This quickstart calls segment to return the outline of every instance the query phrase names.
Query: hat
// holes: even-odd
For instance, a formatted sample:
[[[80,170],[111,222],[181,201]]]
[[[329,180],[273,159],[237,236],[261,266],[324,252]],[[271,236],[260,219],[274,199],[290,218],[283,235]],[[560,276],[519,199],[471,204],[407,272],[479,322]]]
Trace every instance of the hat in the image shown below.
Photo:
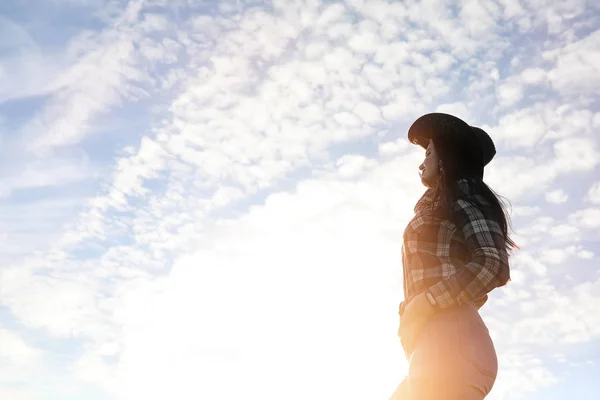
[[[491,161],[496,153],[496,148],[490,136],[481,128],[468,125],[467,123],[459,118],[452,115],[441,113],[431,113],[422,116],[415,121],[408,130],[408,141],[426,148],[430,139],[436,140],[452,147],[452,151],[458,152],[457,156],[461,156],[462,159],[468,158],[470,162],[475,169],[481,169],[481,176],[483,171],[483,167]]]
[[[488,164],[494,157],[496,153],[496,149],[492,139],[484,130],[478,127],[472,126],[471,125],[471,129],[475,132],[475,136],[476,136],[480,144],[483,158],[484,166]]]

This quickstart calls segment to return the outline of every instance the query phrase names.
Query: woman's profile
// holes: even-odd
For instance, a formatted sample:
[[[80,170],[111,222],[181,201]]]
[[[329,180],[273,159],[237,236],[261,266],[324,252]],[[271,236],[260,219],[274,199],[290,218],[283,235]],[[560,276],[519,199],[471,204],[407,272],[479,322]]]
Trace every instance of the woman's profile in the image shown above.
[[[487,328],[478,311],[487,300],[490,291],[507,283],[509,279],[509,252],[516,246],[509,236],[509,219],[500,198],[483,182],[484,168],[496,154],[494,143],[486,132],[448,114],[434,113],[422,116],[413,123],[408,132],[409,141],[426,149],[425,159],[419,167],[421,180],[427,189],[415,206],[415,216],[406,227],[403,238],[402,253],[404,300],[400,305],[400,327],[398,333],[409,364],[409,372],[391,399],[420,400],[480,400],[485,398],[494,384],[498,370],[497,354]]]

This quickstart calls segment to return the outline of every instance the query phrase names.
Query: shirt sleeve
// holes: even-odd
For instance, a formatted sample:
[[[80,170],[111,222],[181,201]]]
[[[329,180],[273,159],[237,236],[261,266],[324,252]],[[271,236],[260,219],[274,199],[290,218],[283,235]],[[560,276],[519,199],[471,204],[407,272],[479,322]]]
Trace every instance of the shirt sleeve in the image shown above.
[[[485,216],[481,206],[460,198],[455,205],[455,222],[458,229],[462,230],[468,250],[471,254],[471,261],[464,265],[455,265],[454,274],[430,287],[429,291],[437,304],[437,308],[445,308],[455,305],[459,305],[482,297],[495,288],[503,285],[509,280],[509,273],[508,254],[506,248],[505,239],[500,224],[495,220]]]

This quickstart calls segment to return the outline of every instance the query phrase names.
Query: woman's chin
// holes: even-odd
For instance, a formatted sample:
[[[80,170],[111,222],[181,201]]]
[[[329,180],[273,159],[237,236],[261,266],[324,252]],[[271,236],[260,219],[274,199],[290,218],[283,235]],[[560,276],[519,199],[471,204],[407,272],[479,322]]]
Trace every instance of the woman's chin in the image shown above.
[[[421,176],[421,182],[423,185],[424,186],[428,188],[432,188],[434,187],[428,178],[426,177]]]

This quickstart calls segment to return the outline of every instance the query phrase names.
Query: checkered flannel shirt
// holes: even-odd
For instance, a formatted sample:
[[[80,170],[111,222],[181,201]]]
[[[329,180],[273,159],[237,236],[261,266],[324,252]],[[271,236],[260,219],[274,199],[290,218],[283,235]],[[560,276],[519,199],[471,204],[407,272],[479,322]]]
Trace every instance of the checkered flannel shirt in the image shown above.
[[[489,204],[481,195],[476,193],[468,179],[462,179],[457,182],[460,195],[453,205],[454,222],[434,216],[433,211],[438,205],[434,200],[434,192],[429,188],[415,206],[415,216],[409,223],[404,233],[402,253],[405,301],[401,304],[400,313],[402,314],[405,305],[418,294],[429,291],[440,309],[471,302],[480,307],[487,301],[487,294],[496,287],[504,285],[509,279],[508,255],[501,226],[497,220],[490,217]]]

